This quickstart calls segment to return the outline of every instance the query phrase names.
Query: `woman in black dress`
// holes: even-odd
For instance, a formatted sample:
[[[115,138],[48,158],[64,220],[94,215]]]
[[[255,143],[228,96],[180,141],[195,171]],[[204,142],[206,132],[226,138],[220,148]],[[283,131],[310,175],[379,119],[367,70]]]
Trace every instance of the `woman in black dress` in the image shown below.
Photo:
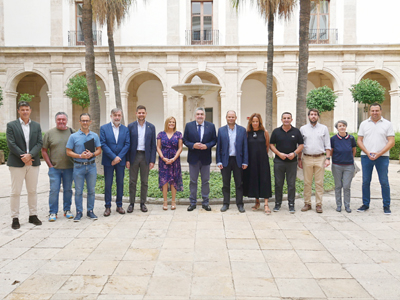
[[[249,166],[244,172],[244,179],[243,183],[244,195],[248,197],[252,197],[256,198],[255,206],[252,206],[253,210],[257,210],[260,206],[260,198],[264,198],[264,209],[266,214],[270,214],[271,211],[268,205],[268,199],[272,196],[271,187],[271,179],[269,159],[268,155],[269,143],[269,136],[268,132],[263,125],[261,115],[257,113],[255,113],[250,116],[247,128],[248,149],[249,157]]]

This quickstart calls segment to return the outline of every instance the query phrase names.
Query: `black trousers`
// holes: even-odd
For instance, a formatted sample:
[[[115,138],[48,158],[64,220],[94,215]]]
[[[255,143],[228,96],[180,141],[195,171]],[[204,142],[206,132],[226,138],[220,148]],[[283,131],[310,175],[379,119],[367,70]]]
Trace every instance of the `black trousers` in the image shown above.
[[[221,170],[222,177],[223,181],[223,185],[222,190],[224,199],[223,200],[224,205],[230,205],[230,190],[231,174],[233,171],[234,182],[235,180],[236,196],[236,205],[243,205],[243,169],[237,166],[236,160],[236,156],[230,156],[228,165]]]
[[[288,201],[289,205],[293,205],[295,201],[296,186],[297,166],[297,161],[290,161],[286,162],[274,160],[274,164],[275,186],[275,204],[282,204],[283,188],[286,174],[286,179],[288,190]]]

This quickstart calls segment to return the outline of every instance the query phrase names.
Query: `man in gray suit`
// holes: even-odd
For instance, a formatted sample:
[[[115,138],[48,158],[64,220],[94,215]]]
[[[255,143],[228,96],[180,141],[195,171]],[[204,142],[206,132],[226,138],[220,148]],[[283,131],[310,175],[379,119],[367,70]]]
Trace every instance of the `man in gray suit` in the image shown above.
[[[40,162],[40,158],[39,154],[43,144],[40,124],[30,120],[31,108],[28,102],[22,101],[18,103],[18,113],[20,117],[16,120],[8,123],[6,134],[8,147],[10,151],[7,162],[11,176],[11,193],[10,198],[11,216],[13,219],[11,228],[16,229],[20,229],[19,216],[20,196],[22,187],[24,180],[28,194],[29,218],[29,223],[36,225],[41,225],[42,223],[37,216],[37,187]]]

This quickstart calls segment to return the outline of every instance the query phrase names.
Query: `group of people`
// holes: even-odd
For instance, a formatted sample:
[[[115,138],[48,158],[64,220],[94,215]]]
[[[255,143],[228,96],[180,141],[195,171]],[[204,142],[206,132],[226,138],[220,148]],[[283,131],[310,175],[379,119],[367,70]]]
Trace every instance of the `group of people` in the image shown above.
[[[63,211],[66,218],[79,222],[83,216],[83,193],[85,180],[87,192],[87,217],[95,220],[94,208],[97,173],[95,157],[102,153],[102,164],[104,168],[105,192],[105,217],[110,217],[114,172],[116,177],[116,213],[125,214],[122,204],[125,168],[129,168],[129,205],[126,213],[133,213],[136,197],[138,177],[140,170],[140,211],[148,212],[146,205],[149,173],[154,166],[158,152],[159,187],[163,194],[163,209],[168,210],[168,190],[172,195],[170,210],[176,209],[176,193],[183,190],[180,156],[184,144],[188,149],[190,204],[186,210],[191,211],[197,208],[197,186],[199,174],[201,178],[202,209],[210,212],[209,197],[210,166],[212,161],[212,148],[216,145],[216,163],[221,172],[223,184],[223,205],[220,212],[228,211],[231,203],[230,184],[232,173],[236,192],[236,205],[239,212],[244,213],[243,196],[255,198],[254,211],[260,208],[260,199],[264,199],[264,212],[271,214],[268,201],[272,195],[270,166],[268,152],[274,152],[275,202],[274,212],[281,210],[284,183],[286,178],[289,213],[295,213],[295,202],[297,167],[303,168],[304,177],[304,206],[301,211],[312,210],[311,195],[313,177],[315,182],[316,212],[322,213],[324,169],[329,166],[332,157],[332,170],[335,182],[336,210],[340,212],[343,202],[346,211],[350,213],[350,188],[355,166],[356,139],[347,133],[347,121],[341,120],[334,125],[339,132],[330,138],[328,127],[319,123],[319,110],[311,109],[308,113],[309,123],[298,129],[291,125],[293,120],[291,112],[284,112],[281,119],[282,125],[272,131],[271,137],[265,128],[260,114],[254,113],[250,117],[246,128],[236,124],[237,116],[235,111],[229,110],[226,115],[227,124],[218,129],[218,136],[213,123],[206,121],[205,108],[196,108],[194,121],[187,123],[183,134],[176,129],[176,118],[170,117],[165,120],[164,130],[156,134],[155,126],[146,121],[147,112],[145,106],[139,105],[136,110],[137,120],[127,126],[121,125],[122,111],[118,108],[111,110],[111,122],[100,127],[100,137],[89,129],[92,121],[88,112],[80,115],[80,129],[76,131],[67,126],[68,116],[63,111],[55,115],[56,127],[48,131],[42,140],[40,124],[30,120],[31,108],[28,102],[20,101],[18,105],[19,118],[7,124],[7,141],[10,152],[7,163],[10,171],[12,184],[10,201],[13,230],[20,228],[19,217],[20,195],[24,179],[28,194],[29,222],[38,225],[42,224],[37,215],[37,189],[40,161],[40,151],[49,168],[50,189],[49,198],[49,222],[56,221],[59,208],[59,195],[61,183],[63,187]],[[382,188],[384,214],[390,214],[390,188],[388,180],[389,151],[394,145],[394,132],[391,123],[381,116],[381,106],[375,103],[370,106],[370,118],[361,123],[357,142],[362,151],[361,161],[363,174],[363,204],[357,211],[362,212],[369,209],[371,175],[375,165]],[[71,213],[72,193],[72,180],[75,184],[75,198],[76,214]]]

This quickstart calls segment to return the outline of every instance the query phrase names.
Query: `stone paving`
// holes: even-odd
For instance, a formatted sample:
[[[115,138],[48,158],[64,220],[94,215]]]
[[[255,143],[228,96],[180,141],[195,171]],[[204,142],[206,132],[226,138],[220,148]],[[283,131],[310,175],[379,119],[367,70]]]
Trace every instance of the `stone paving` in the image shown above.
[[[44,225],[36,227],[28,223],[26,196],[21,197],[21,230],[12,230],[9,208],[10,180],[8,168],[4,165],[0,166],[0,195],[3,211],[0,223],[0,299],[217,299],[400,299],[400,183],[399,164],[393,162],[390,166],[390,180],[392,188],[392,216],[383,215],[379,187],[375,173],[372,192],[373,198],[370,210],[365,213],[356,213],[356,209],[361,203],[361,175],[357,174],[353,184],[352,205],[353,213],[336,212],[333,191],[324,196],[324,214],[317,214],[315,210],[301,213],[302,199],[296,200],[296,213],[290,216],[285,202],[281,211],[267,216],[262,211],[252,212],[250,203],[245,205],[246,214],[239,214],[234,204],[225,214],[219,211],[220,205],[212,205],[213,211],[207,212],[199,208],[192,212],[186,212],[186,206],[178,206],[176,211],[163,211],[161,205],[148,205],[149,212],[145,213],[135,210],[133,214],[120,215],[115,213],[115,206],[109,218],[102,217],[103,201],[96,201],[95,211],[100,220],[94,221],[84,218],[79,224],[61,217],[54,223],[47,222],[48,208],[47,199],[49,183],[45,164],[41,166],[39,185],[39,215]]]

